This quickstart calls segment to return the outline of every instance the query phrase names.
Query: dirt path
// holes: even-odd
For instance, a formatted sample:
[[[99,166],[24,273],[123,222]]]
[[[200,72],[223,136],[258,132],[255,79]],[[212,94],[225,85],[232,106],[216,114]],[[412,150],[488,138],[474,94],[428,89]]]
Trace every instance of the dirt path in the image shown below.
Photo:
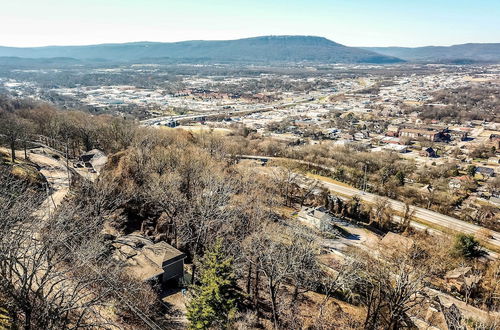
[[[29,150],[28,155],[29,161],[38,165],[40,168],[39,172],[46,178],[49,186],[47,190],[47,198],[44,200],[36,214],[45,219],[54,212],[55,208],[60,204],[68,192],[69,190],[69,174],[65,164],[65,160],[61,158],[57,159],[53,157],[56,153],[46,148],[41,147]],[[20,150],[16,150],[16,158],[19,160],[26,161],[24,157],[24,151]],[[10,154],[10,149],[0,147],[0,151],[5,153]]]

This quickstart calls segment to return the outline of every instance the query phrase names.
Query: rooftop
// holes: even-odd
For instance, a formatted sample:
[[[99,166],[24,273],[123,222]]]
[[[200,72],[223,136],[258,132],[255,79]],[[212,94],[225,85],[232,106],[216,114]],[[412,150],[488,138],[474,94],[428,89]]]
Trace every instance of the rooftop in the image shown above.
[[[185,258],[185,254],[165,242],[154,243],[150,240],[139,234],[130,234],[116,239],[113,245],[116,249],[114,257],[118,260],[124,262],[126,266],[135,277],[143,281],[152,279],[164,273],[164,267],[178,260]]]

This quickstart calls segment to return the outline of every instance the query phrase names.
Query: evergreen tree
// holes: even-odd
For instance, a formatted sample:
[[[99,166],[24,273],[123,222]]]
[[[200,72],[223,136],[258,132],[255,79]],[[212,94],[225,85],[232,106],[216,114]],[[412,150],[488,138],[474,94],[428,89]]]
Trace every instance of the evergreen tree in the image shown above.
[[[483,253],[480,243],[475,239],[473,235],[462,234],[458,234],[455,239],[455,243],[453,247],[453,254],[469,259],[481,256]]]
[[[400,171],[398,171],[395,176],[397,180],[398,184],[398,185],[403,186],[405,182],[405,176],[404,172]]]
[[[476,166],[472,165],[469,165],[466,170],[468,176],[469,175],[470,177],[474,177],[475,174],[477,169]]]
[[[200,270],[199,283],[192,286],[193,295],[187,307],[187,317],[190,322],[190,329],[224,328],[234,315],[236,311],[236,305],[239,295],[236,287],[235,276],[233,272],[232,258],[224,256],[222,249],[222,243],[220,239],[215,242],[213,247],[207,251],[201,262]]]

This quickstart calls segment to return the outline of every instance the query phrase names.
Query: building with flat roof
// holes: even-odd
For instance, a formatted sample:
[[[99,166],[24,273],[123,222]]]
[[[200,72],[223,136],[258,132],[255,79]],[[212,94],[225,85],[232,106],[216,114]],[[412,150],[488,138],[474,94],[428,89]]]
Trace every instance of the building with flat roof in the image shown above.
[[[416,129],[409,128],[405,128],[400,131],[399,136],[402,137],[407,137],[412,139],[416,139],[421,138],[431,141],[437,141],[440,137],[442,133],[442,132],[436,130]]]

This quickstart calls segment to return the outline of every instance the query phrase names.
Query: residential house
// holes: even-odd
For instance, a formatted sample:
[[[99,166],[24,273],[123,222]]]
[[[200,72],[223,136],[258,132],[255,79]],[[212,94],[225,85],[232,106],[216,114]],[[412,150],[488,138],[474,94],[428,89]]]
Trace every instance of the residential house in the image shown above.
[[[489,163],[487,164],[492,164],[496,165],[500,164],[500,158],[498,157],[489,157],[487,161]]]
[[[322,231],[331,231],[334,227],[332,223],[333,217],[329,214],[327,209],[323,207],[315,207],[317,208],[309,207],[304,207],[298,214],[298,219],[303,222],[313,227]]]
[[[165,242],[154,243],[145,237],[139,234],[130,234],[116,239],[112,244],[115,249],[113,257],[117,260],[122,261],[124,265],[131,275],[142,281],[165,284],[169,281],[180,281],[184,276],[184,261],[186,255]]]
[[[387,128],[386,136],[398,137],[400,129],[399,126],[390,124]]]
[[[476,284],[482,279],[481,275],[475,274],[473,271],[472,267],[458,267],[446,273],[444,279],[448,290],[453,291],[463,292],[467,287],[471,287]]]
[[[475,175],[480,179],[485,180],[491,177],[494,177],[495,175],[495,171],[493,168],[481,166],[477,166],[476,169]]]
[[[451,329],[456,330],[465,329],[464,324],[464,318],[459,308],[452,302],[444,301],[443,297],[435,296],[430,299],[422,303],[423,310],[427,309],[424,319],[415,318],[415,324],[418,329],[434,330],[443,329]]]
[[[405,153],[408,151],[408,147],[407,145],[403,145],[395,144],[387,143],[389,144],[383,145],[381,149],[389,151],[394,151],[400,153]]]
[[[380,139],[380,143],[391,144],[400,144],[401,142],[399,138],[395,137],[394,137],[387,136]]]
[[[107,156],[101,151],[97,149],[93,149],[81,155],[78,160],[74,165],[75,167],[82,168],[84,167],[89,169],[92,172],[99,173],[106,163],[107,161]]]
[[[437,157],[437,155],[434,149],[430,147],[426,147],[428,148],[421,148],[423,149],[419,152],[420,156],[433,158],[436,157]]]
[[[353,136],[355,140],[360,140],[364,139],[368,137],[368,134],[366,134],[362,132],[355,132]]]
[[[463,176],[459,176],[451,178],[448,184],[449,188],[455,190],[459,190],[466,189],[466,187],[470,186],[473,182],[474,180],[469,176],[465,175]]]

